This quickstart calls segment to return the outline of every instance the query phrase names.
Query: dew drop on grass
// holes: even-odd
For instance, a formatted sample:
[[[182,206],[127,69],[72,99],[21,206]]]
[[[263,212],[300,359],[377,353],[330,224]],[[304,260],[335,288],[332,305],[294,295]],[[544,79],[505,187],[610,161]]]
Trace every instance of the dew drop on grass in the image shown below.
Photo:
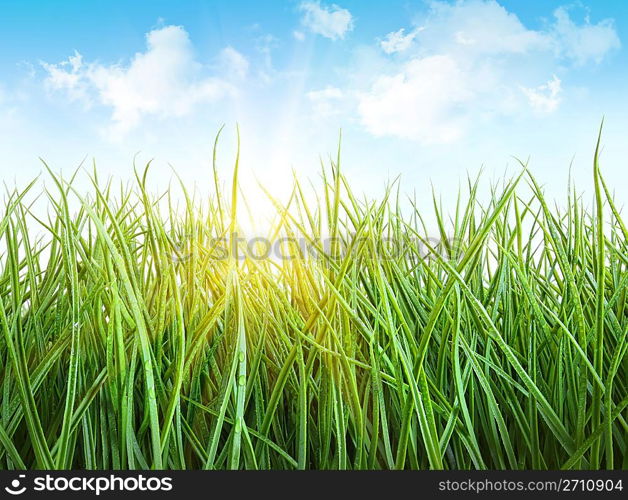
[[[245,360],[245,356],[244,352],[240,351],[238,355],[238,358],[240,362],[243,362]]]
[[[246,383],[246,379],[245,375],[240,375],[238,379],[238,383],[240,386],[244,386]]]
[[[235,426],[235,431],[236,433],[240,433],[242,429],[242,425],[240,419],[238,419]]]

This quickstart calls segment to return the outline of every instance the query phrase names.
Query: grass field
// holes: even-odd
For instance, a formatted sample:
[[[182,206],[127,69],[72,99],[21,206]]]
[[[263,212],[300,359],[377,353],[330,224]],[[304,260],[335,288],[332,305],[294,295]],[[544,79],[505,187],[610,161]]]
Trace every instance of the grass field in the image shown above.
[[[0,468],[176,469],[185,468],[230,469],[559,469],[628,468],[626,338],[628,331],[628,231],[594,161],[595,201],[590,209],[574,192],[555,207],[523,165],[519,176],[493,189],[489,203],[481,203],[477,193],[483,176],[469,183],[452,213],[443,213],[434,202],[435,235],[417,209],[408,209],[394,185],[381,200],[366,201],[353,194],[336,161],[325,171],[318,202],[311,202],[298,182],[289,203],[275,204],[277,217],[265,240],[235,240],[239,217],[246,217],[246,205],[237,188],[237,161],[229,194],[221,194],[218,179],[212,199],[199,200],[185,194],[183,209],[177,210],[170,191],[156,198],[145,187],[151,171],[139,172],[133,185],[122,187],[93,178],[92,191],[74,189],[75,182],[46,173],[48,215],[30,209],[36,194],[43,194],[40,181],[6,195],[0,226]],[[266,258],[268,244],[284,252]]]

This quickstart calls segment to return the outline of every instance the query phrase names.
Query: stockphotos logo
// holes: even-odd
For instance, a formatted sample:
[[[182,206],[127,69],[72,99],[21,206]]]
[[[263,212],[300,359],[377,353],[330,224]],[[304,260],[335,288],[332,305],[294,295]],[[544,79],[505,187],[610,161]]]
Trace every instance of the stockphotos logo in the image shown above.
[[[98,496],[104,493],[113,492],[142,492],[146,493],[169,492],[173,490],[172,478],[166,477],[147,477],[143,475],[123,477],[113,475],[96,477],[83,477],[79,476],[69,477],[48,474],[41,476],[35,476],[32,481],[32,485],[28,488],[24,483],[25,475],[19,475],[17,479],[13,479],[10,484],[4,488],[7,493],[13,496],[20,496],[28,490],[29,493],[38,492],[46,493],[57,492],[66,494],[77,493],[86,493]]]
[[[21,480],[25,478],[25,475],[19,475],[19,478],[12,480],[9,486],[5,487],[5,491],[11,495],[15,496],[23,494],[27,488],[21,485]]]

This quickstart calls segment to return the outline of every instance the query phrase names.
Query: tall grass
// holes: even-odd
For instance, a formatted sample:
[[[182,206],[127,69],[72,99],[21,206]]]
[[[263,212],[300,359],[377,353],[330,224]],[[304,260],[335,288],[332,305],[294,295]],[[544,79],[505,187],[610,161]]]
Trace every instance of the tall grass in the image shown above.
[[[523,166],[520,176],[493,189],[489,203],[481,203],[477,194],[481,177],[470,182],[450,218],[434,203],[438,245],[417,207],[405,210],[393,185],[379,202],[355,197],[336,160],[324,172],[319,201],[313,204],[298,180],[287,204],[273,200],[277,217],[267,236],[285,251],[283,258],[257,258],[266,243],[260,240],[252,246],[235,239],[244,203],[237,204],[237,162],[230,197],[223,194],[214,168],[216,188],[211,199],[199,200],[181,185],[185,207],[178,210],[171,190],[156,198],[147,189],[149,169],[137,173],[135,185],[117,188],[93,175],[91,192],[78,191],[74,179],[65,180],[49,171],[48,213],[43,217],[31,206],[38,182],[7,194],[0,226],[3,250],[0,275],[0,468],[119,469],[182,468],[233,469],[485,469],[628,468],[627,423],[626,336],[628,332],[628,231],[599,171],[596,151],[594,169],[595,203],[590,210],[572,190],[563,210],[550,205],[533,176]],[[302,254],[290,245],[298,239],[316,251]],[[403,251],[381,253],[385,243]]]

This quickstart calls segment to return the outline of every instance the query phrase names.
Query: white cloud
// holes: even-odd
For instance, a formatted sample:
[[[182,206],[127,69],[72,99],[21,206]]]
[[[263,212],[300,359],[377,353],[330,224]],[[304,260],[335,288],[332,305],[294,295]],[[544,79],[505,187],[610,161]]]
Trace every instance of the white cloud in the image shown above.
[[[232,76],[238,79],[242,79],[247,75],[249,68],[249,62],[242,54],[232,47],[228,46],[221,51],[219,58],[222,71],[226,76]]]
[[[411,47],[418,33],[424,29],[419,27],[405,35],[405,30],[403,27],[397,31],[389,33],[380,42],[380,46],[385,53],[390,54],[405,51]]]
[[[555,39],[558,52],[564,56],[572,60],[578,65],[583,65],[590,62],[600,63],[610,51],[620,48],[621,44],[612,20],[606,19],[596,24],[591,24],[589,18],[585,17],[584,24],[580,26],[574,23],[566,7],[560,7],[554,11],[555,22],[551,33]]]
[[[304,41],[305,39],[305,34],[302,32],[298,30],[294,30],[293,32],[293,36],[296,40],[300,41]]]
[[[599,63],[619,42],[611,21],[575,23],[564,8],[555,11],[555,22],[543,30],[529,29],[513,14],[493,0],[462,0],[455,3],[431,2],[428,14],[421,24],[423,28],[407,34],[402,30],[390,33],[379,44],[386,54],[396,54],[379,73],[373,74],[353,89],[358,101],[357,112],[364,127],[375,136],[393,136],[428,143],[444,143],[456,140],[474,125],[494,116],[532,113],[548,113],[556,111],[561,103],[562,81],[553,73],[564,75],[583,63]],[[359,67],[355,73],[363,73]]]
[[[275,67],[273,61],[273,52],[279,45],[279,39],[270,33],[266,33],[258,36],[254,39],[256,52],[260,55],[260,59],[257,64],[258,70],[256,75],[258,79],[266,84],[269,84],[273,82],[279,72]]]
[[[437,55],[423,58],[412,59],[403,68],[402,72],[391,76],[382,76],[377,79],[369,92],[360,96],[359,110],[364,124],[370,132],[377,136],[390,135],[427,142],[449,142],[460,136],[461,127],[456,116],[456,108],[472,99],[473,93],[467,86],[465,73],[454,59],[448,56]]]
[[[311,91],[306,94],[306,95],[312,106],[313,114],[320,117],[328,117],[339,113],[339,105],[345,96],[344,92],[338,88],[329,86],[321,90]]]
[[[535,88],[530,88],[522,87],[521,89],[528,99],[531,106],[534,110],[540,113],[549,113],[553,112],[557,109],[560,102],[561,84],[561,80],[555,75],[553,75],[552,79],[546,83]]]
[[[223,79],[204,75],[203,66],[195,60],[192,44],[185,29],[179,26],[167,26],[149,32],[146,36],[147,47],[145,51],[136,53],[129,64],[104,65],[96,62],[86,64],[78,52],[66,61],[58,64],[42,63],[48,74],[45,83],[49,89],[65,91],[71,99],[97,103],[111,108],[113,125],[110,131],[116,135],[124,133],[137,126],[143,116],[150,115],[161,117],[183,116],[191,112],[198,104],[215,101],[233,92],[233,87]],[[246,69],[244,59],[233,49],[227,48],[222,54],[240,73]]]
[[[333,40],[343,39],[347,32],[352,31],[354,23],[352,15],[349,11],[334,4],[328,7],[323,5],[318,1],[305,1],[300,4],[299,9],[304,13],[301,21],[304,26],[312,32]]]
[[[495,0],[463,0],[455,3],[435,2],[430,3],[430,11],[425,22],[425,28],[420,34],[420,44],[427,49],[450,52],[464,51],[467,55],[474,56],[478,55],[521,54],[536,50],[549,49],[552,41],[544,33],[526,28],[515,14],[509,12]]]
[[[46,87],[51,90],[65,90],[71,100],[82,101],[87,105],[91,103],[88,94],[88,87],[87,83],[83,78],[83,60],[82,55],[75,50],[73,55],[66,60],[58,64],[49,64],[45,62],[41,63],[48,75],[45,81]]]

